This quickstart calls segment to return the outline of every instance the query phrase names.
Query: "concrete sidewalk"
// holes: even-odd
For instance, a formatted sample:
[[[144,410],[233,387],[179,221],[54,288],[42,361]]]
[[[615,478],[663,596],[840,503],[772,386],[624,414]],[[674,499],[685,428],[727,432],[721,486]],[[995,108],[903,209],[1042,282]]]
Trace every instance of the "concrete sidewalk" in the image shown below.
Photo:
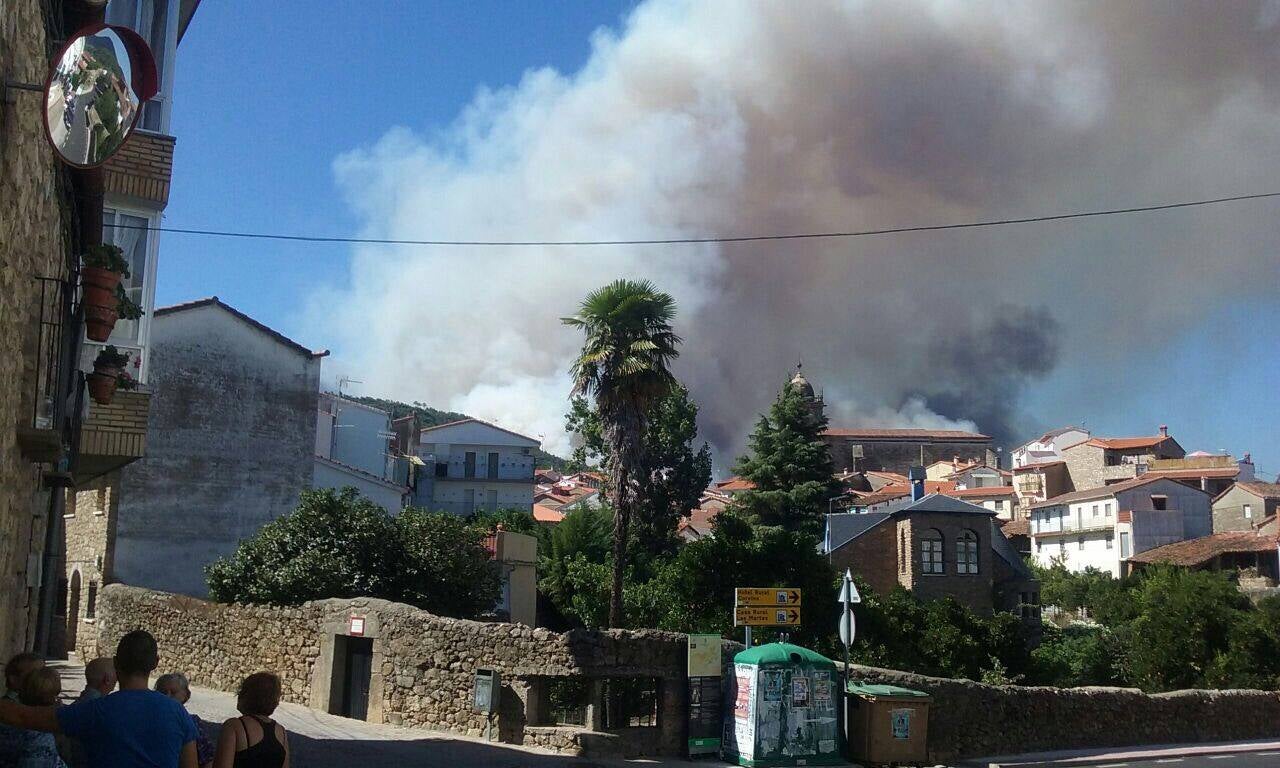
[[[1023,766],[1053,765],[1068,768],[1075,766],[1107,765],[1148,761],[1172,761],[1177,758],[1221,756],[1262,752],[1280,752],[1280,740],[1268,739],[1246,741],[1185,744],[1173,744],[1031,753],[1024,754],[970,759],[959,763],[959,768],[1016,768]]]

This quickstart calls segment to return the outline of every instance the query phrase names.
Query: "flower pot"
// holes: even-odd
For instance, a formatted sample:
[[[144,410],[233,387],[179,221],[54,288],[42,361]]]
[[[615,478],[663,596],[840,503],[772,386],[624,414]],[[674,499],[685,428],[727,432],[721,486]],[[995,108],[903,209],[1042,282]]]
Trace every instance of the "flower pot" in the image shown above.
[[[83,308],[87,335],[89,339],[99,342],[104,342],[108,340],[117,320],[118,314],[114,303],[110,306],[93,305],[86,303]]]
[[[81,272],[82,281],[83,301],[84,305],[91,305],[114,308],[118,300],[116,292],[121,279],[121,274],[101,267],[84,267]]]
[[[96,370],[86,378],[90,395],[95,402],[102,405],[110,404],[117,386],[117,379],[118,373],[109,373]]]

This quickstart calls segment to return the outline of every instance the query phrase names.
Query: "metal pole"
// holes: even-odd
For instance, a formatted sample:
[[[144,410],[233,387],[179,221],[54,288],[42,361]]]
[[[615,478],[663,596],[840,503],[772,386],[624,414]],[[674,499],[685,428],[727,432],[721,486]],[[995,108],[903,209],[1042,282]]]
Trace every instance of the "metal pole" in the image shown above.
[[[745,627],[745,643],[748,648],[752,647],[752,627],[749,625]]]

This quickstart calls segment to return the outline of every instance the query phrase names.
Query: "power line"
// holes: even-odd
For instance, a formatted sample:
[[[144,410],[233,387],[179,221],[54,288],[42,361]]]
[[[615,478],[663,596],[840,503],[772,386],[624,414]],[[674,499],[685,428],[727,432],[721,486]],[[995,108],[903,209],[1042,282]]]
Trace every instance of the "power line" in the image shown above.
[[[398,245],[503,247],[666,245],[724,243],[847,238],[917,232],[981,228],[1151,212],[1280,197],[1280,191],[1164,204],[1056,214],[1031,217],[846,231],[735,236],[710,236],[682,238],[542,241],[534,240],[424,240],[342,237],[245,232],[169,227],[156,227],[105,223],[103,227],[219,237],[327,243]]]

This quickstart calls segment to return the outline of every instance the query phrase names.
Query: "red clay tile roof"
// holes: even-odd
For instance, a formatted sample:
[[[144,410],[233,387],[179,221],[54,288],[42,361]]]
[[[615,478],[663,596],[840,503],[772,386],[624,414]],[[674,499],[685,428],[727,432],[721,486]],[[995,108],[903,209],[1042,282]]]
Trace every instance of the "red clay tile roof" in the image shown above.
[[[894,483],[900,483],[905,484],[909,483],[909,478],[905,475],[897,473],[885,471],[877,471],[867,470],[864,474],[868,476],[873,476],[888,480]]]
[[[1093,438],[1084,442],[1087,445],[1115,450],[1121,450],[1152,447],[1172,438],[1161,435],[1146,437],[1116,438]]]
[[[878,491],[857,497],[852,502],[850,506],[857,507],[870,506],[910,495],[911,491],[910,486],[905,484],[891,484],[883,487]],[[951,495],[955,490],[954,483],[947,481],[925,481],[925,495],[937,493]]]
[[[1017,491],[1011,486],[998,486],[994,487],[986,487],[962,489],[958,489],[947,491],[941,491],[946,495],[958,498],[1009,496],[1015,496]]]
[[[1202,564],[1221,554],[1245,552],[1275,552],[1277,545],[1276,537],[1260,535],[1253,531],[1218,533],[1199,538],[1177,542],[1148,550],[1130,557],[1129,562],[1146,563],[1163,563],[1188,567]]]
[[[533,516],[536,522],[554,524],[562,521],[565,515],[561,512],[553,507],[542,504],[535,503],[533,507]]]
[[[1052,461],[1029,463],[1022,466],[1013,468],[1012,472],[1018,472],[1045,468],[1053,466],[1066,464],[1064,460],[1054,460]]]
[[[1105,486],[1066,493],[1031,505],[1030,509],[1037,509],[1062,504],[1110,497],[1118,492],[1131,489],[1142,485],[1164,479],[1171,479],[1154,473],[1148,472],[1134,479]]]
[[[1264,499],[1280,498],[1280,484],[1255,481],[1249,481],[1245,482],[1237,482],[1235,485],[1252,493]]]
[[[729,492],[745,490],[753,490],[756,486],[752,481],[736,476],[735,476],[719,482],[714,485],[715,489],[722,492]]]
[[[992,440],[987,435],[959,430],[897,429],[887,428],[859,428],[855,429],[829,428],[823,434],[834,437],[844,437],[863,438],[871,440],[884,439],[978,442]]]
[[[1027,519],[1015,519],[1003,523],[1001,528],[1006,537],[1021,536],[1030,536],[1030,521]]]

